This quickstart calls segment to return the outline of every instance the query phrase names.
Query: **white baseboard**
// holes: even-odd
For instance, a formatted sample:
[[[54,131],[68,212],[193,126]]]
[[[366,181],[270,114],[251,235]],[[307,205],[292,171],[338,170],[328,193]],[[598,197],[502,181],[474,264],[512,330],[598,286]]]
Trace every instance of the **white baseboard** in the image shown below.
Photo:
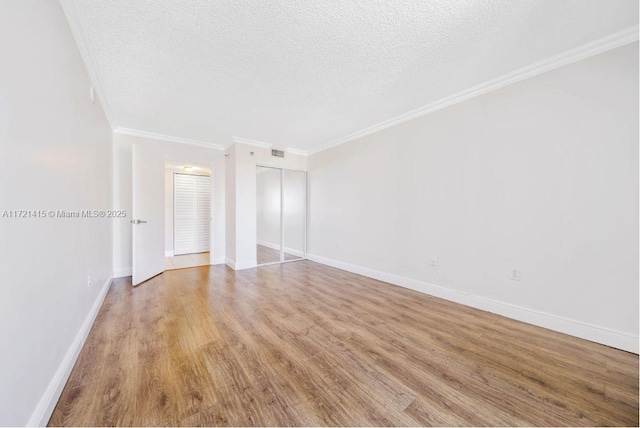
[[[226,259],[225,259],[224,255],[223,257],[216,257],[212,260],[211,264],[216,265],[225,264]]]
[[[165,257],[173,257],[174,255],[174,254],[173,250],[165,250]]]
[[[304,258],[304,252],[299,250],[293,249],[288,247],[284,247],[284,252],[295,256]],[[274,249],[279,251],[281,249],[280,248],[279,244],[269,242],[265,241],[257,240],[257,244],[265,246],[269,248]]]
[[[132,274],[132,267],[124,267],[126,268],[122,268],[114,269],[114,278],[118,278],[131,276]]]
[[[225,264],[231,268],[235,270],[235,261],[229,258],[225,258]]]
[[[233,269],[237,271],[247,269],[254,268],[257,266],[257,262],[237,262],[229,258],[225,258],[225,264]]]
[[[27,426],[46,426],[75,364],[77,359],[95,320],[113,280],[109,279],[105,283],[102,288],[75,338],[53,377],[30,418]]]
[[[447,300],[507,317],[538,326],[630,352],[638,354],[640,341],[638,336],[620,331],[598,326],[567,318],[538,311],[475,295],[463,293],[444,287],[364,267],[343,262],[312,254],[307,254],[308,259],[319,263],[361,275],[410,289]]]

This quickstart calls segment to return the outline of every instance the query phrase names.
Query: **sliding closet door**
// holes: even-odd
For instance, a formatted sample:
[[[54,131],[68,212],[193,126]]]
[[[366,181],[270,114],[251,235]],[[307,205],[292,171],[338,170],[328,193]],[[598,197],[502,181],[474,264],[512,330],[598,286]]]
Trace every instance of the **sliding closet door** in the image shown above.
[[[284,261],[305,258],[306,234],[306,173],[301,171],[283,170],[283,199],[284,257]]]
[[[211,191],[210,177],[175,173],[174,178],[174,254],[177,255],[209,251],[210,235],[210,201]]]
[[[257,167],[256,184],[257,197],[256,202],[257,247],[257,265],[280,262],[282,232],[281,225],[281,169],[262,167]]]

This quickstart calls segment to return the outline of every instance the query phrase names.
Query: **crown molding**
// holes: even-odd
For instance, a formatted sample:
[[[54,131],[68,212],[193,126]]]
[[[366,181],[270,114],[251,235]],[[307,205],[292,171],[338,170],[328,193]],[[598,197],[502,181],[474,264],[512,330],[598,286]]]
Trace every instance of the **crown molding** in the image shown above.
[[[207,148],[217,150],[224,150],[223,146],[219,144],[173,136],[145,131],[118,127],[112,132],[115,134],[125,135],[171,142],[174,143],[184,144]]]
[[[639,26],[636,25],[522,68],[490,80],[374,125],[324,144],[310,150],[286,149],[290,153],[300,155],[311,155],[360,138],[467,100],[586,58],[638,41],[639,37]],[[223,150],[221,145],[149,132],[118,127],[115,115],[110,106],[93,52],[87,41],[87,34],[79,17],[77,2],[73,0],[59,0],[92,83],[96,91],[106,117],[114,133],[129,135]],[[234,136],[233,142],[264,148],[270,148],[274,145],[265,142]]]
[[[293,148],[287,148],[286,150],[287,152],[295,155],[308,156],[309,154],[309,152],[304,150],[301,150]]]
[[[245,138],[236,136],[233,136],[233,141],[236,143],[254,146],[256,147],[269,149],[274,147],[273,144],[255,140]],[[306,156],[309,154],[308,151],[291,148],[287,148],[286,152],[296,155]]]
[[[249,139],[241,137],[235,136],[233,136],[233,141],[236,143],[242,144],[249,145],[261,148],[269,148],[273,147],[273,144],[268,143],[256,140]]]
[[[64,14],[66,18],[84,64],[90,80],[98,96],[98,98],[108,122],[112,130],[117,129],[117,123],[113,112],[110,106],[98,67],[96,66],[95,57],[92,50],[87,42],[87,34],[79,17],[77,2],[72,0],[59,0]]]
[[[464,101],[510,85],[546,72],[619,47],[638,41],[639,37],[639,26],[636,25],[586,44],[540,61],[454,94],[390,119],[335,140],[329,142],[306,152],[308,154],[314,154],[374,133]]]

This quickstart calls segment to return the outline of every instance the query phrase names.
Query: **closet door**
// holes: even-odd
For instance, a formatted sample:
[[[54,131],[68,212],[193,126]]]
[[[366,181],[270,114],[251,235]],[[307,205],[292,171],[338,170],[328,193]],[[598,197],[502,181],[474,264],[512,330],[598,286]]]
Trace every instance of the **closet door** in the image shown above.
[[[174,176],[174,255],[186,254],[194,252],[194,241],[196,220],[195,205],[195,176],[175,173]]]
[[[210,177],[175,173],[174,178],[174,254],[177,255],[209,251],[210,235]]]
[[[257,171],[256,194],[257,198],[256,203],[256,228],[257,236],[256,259],[258,265],[277,263],[281,261],[281,248],[282,240],[281,217],[282,201],[281,178],[281,169],[257,166]]]
[[[283,170],[283,223],[284,261],[300,259],[306,257],[306,173],[301,171],[287,170]]]

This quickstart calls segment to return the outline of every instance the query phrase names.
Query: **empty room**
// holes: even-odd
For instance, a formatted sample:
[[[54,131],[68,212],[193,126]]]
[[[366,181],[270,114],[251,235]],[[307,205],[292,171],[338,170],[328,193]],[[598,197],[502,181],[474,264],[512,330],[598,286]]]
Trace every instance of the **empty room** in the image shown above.
[[[0,426],[639,426],[639,4],[637,0],[170,0],[0,0],[0,244]]]

